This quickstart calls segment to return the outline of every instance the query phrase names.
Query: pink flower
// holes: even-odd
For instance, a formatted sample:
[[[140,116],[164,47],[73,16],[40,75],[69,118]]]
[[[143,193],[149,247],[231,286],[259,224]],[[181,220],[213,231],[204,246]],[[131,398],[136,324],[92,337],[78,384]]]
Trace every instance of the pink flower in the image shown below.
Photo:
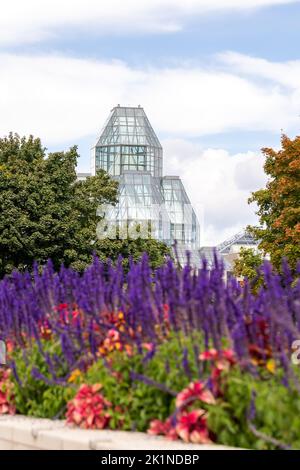
[[[218,351],[215,349],[210,349],[210,350],[200,353],[199,358],[199,359],[203,361],[210,360],[215,360],[218,356]]]
[[[52,331],[48,320],[46,319],[47,320],[39,321],[39,326],[41,337],[46,340],[48,340],[50,339],[52,335]]]
[[[152,421],[151,420],[150,426],[147,432],[148,434],[153,435],[162,435],[166,436],[166,437],[171,440],[175,440],[179,438],[178,437],[175,427],[173,426],[170,418],[169,418],[165,421],[161,421],[157,419]]]
[[[227,349],[222,351],[222,356],[233,365],[234,364],[236,363],[236,357],[234,351],[230,349]]]
[[[120,334],[117,330],[113,329],[110,329],[107,334],[107,337],[114,341],[120,341]]]
[[[147,432],[148,434],[153,435],[165,435],[167,431],[168,433],[169,428],[169,424],[166,420],[165,422],[157,419],[154,420],[150,422],[150,426]]]
[[[154,344],[152,343],[142,343],[143,348],[150,352],[152,352],[154,348]]]
[[[14,386],[10,379],[11,371],[9,370],[0,370],[0,415],[4,414],[8,414],[12,415],[16,413],[16,408],[14,404],[14,397],[13,390]]]
[[[9,353],[13,352],[15,345],[14,347],[14,342],[12,340],[8,339],[7,341],[6,339],[6,347],[7,353]]]
[[[164,314],[163,316],[165,321],[168,322],[170,318],[169,316],[170,310],[169,306],[168,304],[164,304],[163,306],[163,310]]]
[[[190,385],[177,395],[176,400],[176,407],[179,408],[186,407],[192,404],[194,401],[199,400],[205,403],[210,404],[215,404],[215,399],[212,393],[205,387],[204,383],[200,381],[190,383]]]
[[[60,322],[66,325],[71,324],[75,325],[78,317],[81,321],[82,319],[82,313],[78,310],[76,305],[70,305],[66,303],[62,303],[57,306],[53,309],[57,312],[59,312],[59,316]]]
[[[203,409],[198,409],[188,413],[184,413],[179,417],[178,422],[176,426],[176,431],[179,437],[185,442],[189,442],[201,444],[206,444],[212,442],[209,437],[209,432],[207,426],[207,422],[205,414],[206,413]]]
[[[71,424],[75,424],[85,429],[103,429],[108,426],[110,419],[110,415],[108,411],[112,404],[107,400],[104,397],[100,392],[102,385],[98,384],[91,385],[83,384],[79,389],[74,399],[69,402],[67,406],[67,414],[66,412],[67,423]]]
[[[150,423],[150,426],[147,432],[152,435],[163,435],[170,439],[174,440],[179,438],[187,442],[202,444],[212,443],[209,435],[209,431],[207,425],[207,412],[202,409],[197,409],[190,412],[178,413],[176,419],[168,418],[166,421],[154,420]]]
[[[123,350],[123,346],[121,338],[119,331],[118,331],[114,329],[110,329],[107,333],[106,337],[100,346],[99,345],[98,355],[103,356],[105,356],[109,353],[116,350],[118,351],[122,351]]]
[[[237,362],[234,351],[230,349],[226,349],[224,350],[218,351],[214,349],[209,350],[204,352],[199,355],[199,359],[203,361],[212,361],[214,364],[211,374],[211,378],[213,386],[213,392],[214,396],[220,395],[220,381],[221,375],[223,371],[227,371]]]
[[[237,362],[236,361],[235,355],[234,351],[228,349],[220,351],[218,351],[215,349],[210,349],[210,350],[200,353],[199,358],[200,360],[205,361],[211,361],[224,360],[228,361],[230,365],[232,365]]]

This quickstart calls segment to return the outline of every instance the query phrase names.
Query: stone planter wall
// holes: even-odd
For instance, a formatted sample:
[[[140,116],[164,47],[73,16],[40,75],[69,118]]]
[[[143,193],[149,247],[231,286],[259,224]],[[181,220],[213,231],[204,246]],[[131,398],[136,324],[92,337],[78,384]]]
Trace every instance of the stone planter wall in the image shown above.
[[[36,419],[20,416],[0,416],[0,450],[213,450],[223,450],[228,448],[222,446],[185,444],[179,441],[173,442],[163,438],[150,436],[144,433],[115,431],[92,431],[76,429],[66,426],[65,421],[54,421],[43,419]]]

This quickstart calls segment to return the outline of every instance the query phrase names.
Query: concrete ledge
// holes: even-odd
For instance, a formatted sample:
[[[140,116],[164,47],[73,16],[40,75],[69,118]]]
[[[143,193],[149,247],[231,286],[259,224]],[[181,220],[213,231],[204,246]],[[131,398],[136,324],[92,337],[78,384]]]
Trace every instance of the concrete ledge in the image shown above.
[[[64,421],[53,421],[45,419],[38,419],[21,416],[0,416],[0,450],[225,450],[230,448],[224,446],[185,444],[180,441],[170,441],[166,439],[158,437],[153,437],[143,433],[135,432],[111,431],[112,430],[95,431],[83,430],[67,426]]]

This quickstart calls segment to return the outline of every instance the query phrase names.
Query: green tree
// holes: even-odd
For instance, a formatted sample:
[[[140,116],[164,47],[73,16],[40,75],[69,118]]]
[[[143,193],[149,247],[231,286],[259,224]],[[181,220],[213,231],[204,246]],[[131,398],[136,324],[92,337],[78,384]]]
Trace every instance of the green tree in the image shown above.
[[[21,137],[11,134],[0,140],[0,277],[14,268],[23,269],[31,266],[34,261],[43,263],[50,257],[57,269],[61,263],[81,269],[89,262],[93,249],[91,242],[95,236],[97,221],[96,211],[99,204],[117,202],[117,183],[110,179],[108,175],[101,171],[94,177],[89,178],[85,181],[77,181],[76,170],[78,155],[76,146],[65,152],[50,153],[47,157],[39,139]]]
[[[260,253],[256,253],[253,249],[241,247],[238,258],[234,261],[233,274],[237,277],[246,277],[251,280],[257,276],[257,269],[262,265],[263,261],[263,257]]]
[[[76,168],[78,154],[76,145],[65,152],[50,153],[47,157],[39,139],[21,137],[12,134],[0,140],[0,277],[10,272],[15,268],[20,269],[31,268],[34,261],[42,264],[51,258],[56,269],[63,263],[79,270],[84,269],[91,260],[94,251],[105,261],[109,256],[114,262],[120,254],[126,259],[131,255],[136,261],[146,250],[154,267],[162,264],[169,251],[165,245],[152,239],[97,240],[96,228],[100,219],[96,212],[99,206],[117,203],[118,183],[113,180],[103,171],[99,171],[96,176],[88,178],[84,181],[77,181]]]
[[[116,230],[116,235],[115,239],[106,238],[98,240],[96,240],[94,247],[100,258],[105,261],[108,258],[116,262],[120,254],[123,259],[123,265],[127,270],[129,266],[129,259],[131,258],[135,261],[139,260],[144,253],[147,253],[152,268],[154,269],[162,265],[165,261],[167,257],[171,257],[171,250],[167,245],[151,237],[151,231],[148,232],[148,237],[139,236],[140,228],[139,226],[135,227],[136,239],[129,236],[122,237],[118,230]]]
[[[250,203],[255,202],[259,208],[257,212],[260,222],[260,226],[247,228],[260,243],[259,248],[265,253],[269,253],[274,266],[280,268],[282,258],[286,257],[290,263],[291,267],[295,268],[297,262],[300,258],[300,137],[296,137],[293,141],[284,134],[281,139],[282,148],[278,151],[270,148],[261,149],[266,159],[264,167],[265,171],[269,178],[266,188],[254,192],[249,200]]]

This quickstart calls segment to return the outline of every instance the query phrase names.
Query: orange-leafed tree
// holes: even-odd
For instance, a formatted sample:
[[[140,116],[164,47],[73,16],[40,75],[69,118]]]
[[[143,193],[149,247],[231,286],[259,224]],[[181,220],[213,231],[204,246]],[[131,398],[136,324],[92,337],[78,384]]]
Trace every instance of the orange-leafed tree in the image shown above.
[[[283,257],[287,258],[292,268],[295,268],[297,263],[300,259],[300,135],[293,140],[282,134],[281,143],[281,149],[277,151],[271,148],[266,148],[262,149],[263,154],[266,159],[264,167],[265,171],[269,178],[266,188],[254,192],[250,198],[249,203],[256,202],[258,209],[257,213],[259,217],[260,227],[249,227],[250,232],[260,241],[259,248],[265,253],[269,253],[272,263],[279,268]]]

